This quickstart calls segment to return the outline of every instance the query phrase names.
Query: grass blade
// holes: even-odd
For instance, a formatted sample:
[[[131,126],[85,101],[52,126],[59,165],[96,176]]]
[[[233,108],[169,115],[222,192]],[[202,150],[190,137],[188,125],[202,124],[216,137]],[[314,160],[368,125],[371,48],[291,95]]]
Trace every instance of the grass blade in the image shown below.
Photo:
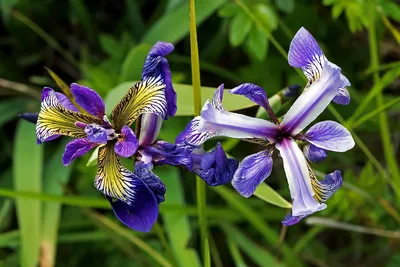
[[[42,189],[42,175],[43,153],[43,146],[36,145],[35,130],[35,125],[21,120],[18,122],[15,145],[13,153],[13,175],[14,188],[17,190],[24,190],[36,193],[40,193]],[[27,199],[17,199],[16,204],[18,222],[21,233],[20,265],[23,267],[35,267],[38,263],[40,247],[41,210],[41,202],[37,200]]]
[[[274,190],[267,184],[265,183],[261,183],[257,188],[255,192],[254,191],[254,195],[263,200],[274,205],[284,208],[288,208],[288,209],[292,207],[292,205]]]

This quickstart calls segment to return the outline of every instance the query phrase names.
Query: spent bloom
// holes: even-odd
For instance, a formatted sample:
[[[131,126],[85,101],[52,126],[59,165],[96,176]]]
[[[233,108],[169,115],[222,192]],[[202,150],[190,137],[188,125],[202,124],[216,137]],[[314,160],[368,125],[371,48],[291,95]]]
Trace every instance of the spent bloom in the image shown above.
[[[109,120],[106,114],[104,102],[95,91],[87,87],[76,84],[71,84],[71,91],[77,104],[87,112],[81,114],[65,95],[55,92],[50,88],[43,88],[41,107],[37,121],[36,132],[38,143],[52,140],[61,135],[69,136],[75,138],[66,145],[65,152],[62,159],[63,164],[67,165],[74,159],[88,152],[98,146],[98,168],[94,183],[95,187],[105,195],[110,203],[116,216],[130,228],[140,231],[149,231],[156,220],[158,215],[158,204],[164,200],[165,186],[158,177],[151,172],[151,166],[140,161],[136,162],[133,173],[120,163],[120,157],[130,157],[140,153],[140,148],[149,145],[157,138],[161,125],[162,120],[174,115],[176,111],[176,95],[172,86],[171,77],[168,62],[165,56],[174,50],[173,44],[158,42],[150,51],[145,61],[142,73],[142,80],[134,84],[112,111]],[[140,125],[139,137],[130,127],[139,117],[140,119],[136,126]]]
[[[293,201],[291,214],[285,217],[282,223],[286,225],[293,225],[308,215],[326,208],[325,201],[342,185],[342,178],[339,170],[329,174],[321,182],[316,178],[307,160],[320,161],[327,151],[345,152],[354,146],[354,141],[348,130],[337,122],[331,121],[324,121],[317,123],[311,127],[303,134],[303,130],[322,113],[332,100],[343,103],[344,98],[348,99],[345,93],[350,83],[337,66],[327,60],[313,37],[302,27],[292,41],[289,53],[289,63],[293,66],[301,68],[309,80],[307,87],[301,95],[292,105],[281,122],[272,110],[264,90],[259,86],[247,83],[240,85],[228,92],[245,96],[266,110],[273,122],[226,111],[222,106],[223,86],[217,89],[212,100],[205,103],[200,116],[194,119],[184,131],[183,136],[189,144],[198,145],[215,136],[223,136],[241,139],[263,145],[265,149],[257,153],[247,156],[240,164],[234,175],[232,182],[233,187],[244,197],[248,197],[253,194],[257,186],[261,183],[271,174],[273,162],[272,157],[274,151],[278,150],[282,158],[291,196]],[[303,154],[298,144],[309,143],[305,150],[307,159]]]

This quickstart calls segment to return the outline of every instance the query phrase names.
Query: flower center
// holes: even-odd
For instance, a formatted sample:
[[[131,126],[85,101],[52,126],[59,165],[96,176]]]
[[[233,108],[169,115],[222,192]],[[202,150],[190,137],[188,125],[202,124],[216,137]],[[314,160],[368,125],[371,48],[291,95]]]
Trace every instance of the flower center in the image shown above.
[[[118,135],[116,134],[114,129],[108,126],[104,126],[95,124],[88,124],[84,129],[84,131],[87,135],[88,140],[92,142],[100,144],[104,144],[108,142],[106,141],[112,140],[118,138]]]

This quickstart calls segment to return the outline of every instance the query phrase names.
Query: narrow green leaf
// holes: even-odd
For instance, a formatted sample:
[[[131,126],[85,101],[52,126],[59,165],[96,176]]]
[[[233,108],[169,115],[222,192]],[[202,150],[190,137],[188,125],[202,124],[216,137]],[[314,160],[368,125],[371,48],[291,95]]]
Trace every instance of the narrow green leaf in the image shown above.
[[[172,211],[167,213],[161,212],[164,222],[164,228],[168,235],[172,250],[179,266],[182,267],[197,267],[201,266],[198,256],[194,250],[187,247],[192,235],[189,218],[184,214],[178,210],[174,212]],[[166,199],[168,199],[168,204],[171,204],[185,206],[185,202],[182,185],[179,180],[179,172],[176,168],[170,167],[160,167],[156,169],[157,176],[164,178],[162,179],[168,189],[166,195]]]
[[[204,252],[205,253],[204,258],[204,266],[207,267],[211,267],[211,266],[210,249],[208,240],[206,237],[205,241],[205,245]]]
[[[36,145],[35,130],[35,125],[21,120],[18,124],[13,155],[13,172],[14,188],[17,190],[24,190],[36,193],[40,193],[42,189],[42,175],[43,153],[43,146]],[[21,233],[20,265],[23,267],[35,267],[39,261],[40,241],[41,219],[41,202],[37,200],[27,199],[18,199],[16,203],[18,223]]]
[[[295,3],[294,0],[275,0],[275,1],[277,8],[284,12],[289,13],[293,12]]]
[[[42,234],[41,238],[42,258],[41,262],[47,266],[55,266],[55,261],[59,226],[61,214],[61,203],[56,203],[44,202],[43,207]],[[64,187],[68,181],[69,176],[72,169],[71,165],[66,167],[62,163],[61,159],[65,149],[66,142],[64,140],[59,146],[57,150],[46,165],[46,172],[44,176],[44,183],[43,190],[45,193],[57,195],[63,195]]]
[[[194,111],[192,102],[193,104],[192,85],[177,84],[173,84],[174,88],[177,94],[177,106],[179,107],[176,116],[192,116]],[[256,105],[255,103],[247,99],[237,95],[226,93],[223,100],[224,108],[230,111],[233,111],[248,108]],[[134,82],[125,82],[118,85],[112,89],[105,99],[106,110],[112,110],[115,105],[120,101]],[[212,98],[216,88],[206,87],[202,86],[201,89],[201,94],[202,96],[201,103],[203,103],[207,100]]]
[[[94,166],[97,164],[98,160],[98,155],[99,147],[96,147],[93,151],[87,163],[86,164],[87,167]]]
[[[235,15],[230,25],[229,38],[231,45],[235,47],[241,45],[244,41],[247,35],[249,34],[252,27],[252,21],[244,12],[240,11],[235,14]]]
[[[126,58],[121,68],[121,73],[119,78],[119,82],[124,82],[132,80],[140,80],[144,61],[151,48],[152,47],[148,44],[143,43],[143,44],[138,45],[131,49]]]
[[[293,206],[266,183],[261,183],[256,189],[254,193],[254,195],[263,200],[277,206],[284,208],[290,208]]]
[[[180,7],[166,16],[161,17],[147,32],[143,38],[141,42],[146,43],[153,44],[160,40],[172,43],[176,43],[186,36],[189,32],[189,19],[187,18],[188,14],[189,6],[189,1],[185,1],[185,4],[181,5]],[[218,8],[228,0],[196,0],[196,21],[198,25],[206,19],[215,12]]]
[[[256,244],[243,233],[236,228],[228,224],[224,224],[222,228],[227,236],[241,248],[246,254],[251,259],[260,266],[273,266],[282,267],[283,265],[279,262],[277,260],[272,254],[265,250],[260,247]]]
[[[236,267],[247,267],[247,265],[244,260],[241,254],[237,245],[232,239],[233,238],[228,237],[227,240],[229,249],[233,259]]]

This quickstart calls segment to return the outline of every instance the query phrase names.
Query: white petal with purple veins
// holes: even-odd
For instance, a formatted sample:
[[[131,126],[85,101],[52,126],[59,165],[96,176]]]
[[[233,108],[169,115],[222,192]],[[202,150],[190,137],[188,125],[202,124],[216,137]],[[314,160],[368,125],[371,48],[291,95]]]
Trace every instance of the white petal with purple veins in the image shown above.
[[[278,149],[283,160],[284,168],[288,182],[291,196],[293,200],[292,215],[297,216],[306,215],[326,208],[326,205],[317,201],[314,197],[315,193],[314,193],[308,168],[305,157],[296,143],[293,139],[284,138],[282,141],[276,144],[276,148]]]
[[[349,131],[345,127],[338,123],[333,121],[324,121],[318,123],[314,125],[306,132],[305,136],[306,140],[317,147],[332,151],[340,152],[344,152],[354,147],[355,143]]]

